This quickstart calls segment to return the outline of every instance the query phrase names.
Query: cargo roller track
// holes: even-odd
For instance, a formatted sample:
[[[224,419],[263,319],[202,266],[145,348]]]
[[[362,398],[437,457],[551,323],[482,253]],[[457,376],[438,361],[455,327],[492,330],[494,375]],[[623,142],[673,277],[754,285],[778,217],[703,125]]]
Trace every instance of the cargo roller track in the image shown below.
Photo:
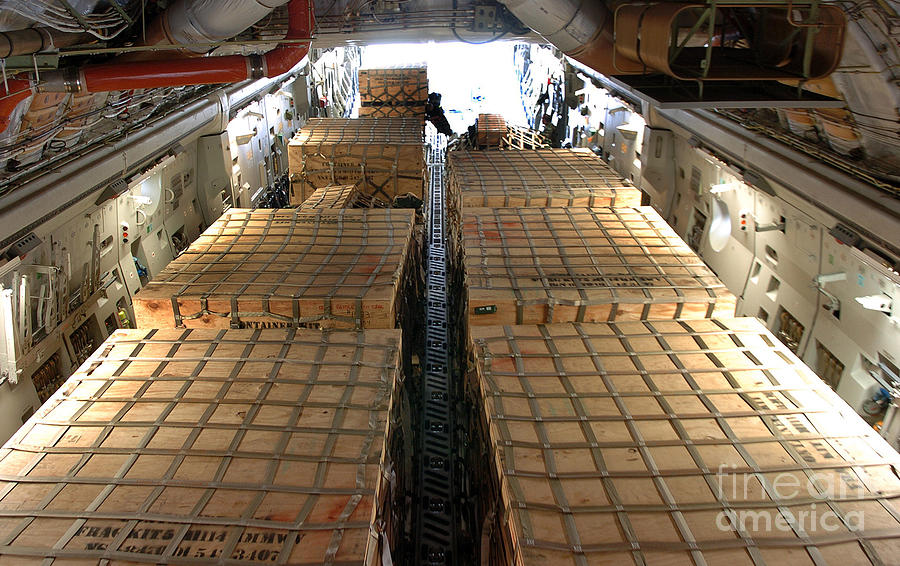
[[[421,388],[419,478],[416,519],[415,556],[417,565],[454,565],[458,558],[454,547],[457,524],[453,470],[454,452],[454,404],[451,380],[451,345],[450,296],[448,292],[447,247],[445,224],[444,174],[446,138],[429,128],[428,170],[429,190],[427,226],[426,317],[426,336],[423,378]]]

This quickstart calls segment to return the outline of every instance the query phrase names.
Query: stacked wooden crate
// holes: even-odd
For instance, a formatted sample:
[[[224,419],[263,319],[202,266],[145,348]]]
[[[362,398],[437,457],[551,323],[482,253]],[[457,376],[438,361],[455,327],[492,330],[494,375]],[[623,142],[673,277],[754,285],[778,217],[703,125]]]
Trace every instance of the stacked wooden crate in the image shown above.
[[[357,208],[386,208],[387,204],[379,199],[363,193],[352,185],[335,185],[319,188],[299,206],[299,210],[332,209]]]
[[[453,151],[448,154],[447,212],[448,218],[448,231],[453,261],[458,262],[462,255],[460,237],[462,210],[501,207],[637,206],[641,204],[641,192],[589,151],[558,149],[536,150],[486,151]]]
[[[414,117],[424,124],[425,114],[425,106],[429,93],[426,67],[394,67],[396,68],[360,69],[358,73],[361,106],[359,112],[360,117]]]
[[[320,188],[333,185],[354,185],[364,193],[391,202],[395,197],[411,193],[420,199],[423,195],[424,156],[422,124],[415,118],[361,118],[357,119],[315,118],[308,121],[288,144],[288,158],[291,181],[291,203],[299,205]]]
[[[394,461],[411,458],[398,446],[393,424],[406,419],[395,396],[401,377],[398,355],[401,346],[399,330],[321,331],[307,329],[257,330],[117,330],[0,451],[4,488],[0,494],[0,523],[3,533],[0,563],[20,565],[129,564],[344,564],[381,565],[385,547],[397,541],[398,517],[403,510],[392,487]]]
[[[495,566],[667,564],[672,566],[719,565],[870,565],[895,563],[900,542],[900,520],[895,503],[900,494],[897,453],[842,400],[755,319],[740,319],[489,327],[471,327],[474,367],[467,385],[481,402],[480,420],[487,448],[481,470],[491,468],[494,479],[479,498],[487,522],[481,563]]]
[[[483,113],[478,116],[476,124],[476,141],[478,146],[484,148],[498,148],[507,132],[507,128],[506,123],[502,115],[494,114],[485,114]]]
[[[588,150],[540,149],[505,151],[455,151],[448,154],[449,176],[448,192],[451,198],[451,208],[470,207],[506,207],[513,206],[536,207],[573,206],[637,206],[641,204],[641,192]]]
[[[413,210],[393,209],[248,210],[232,208],[219,219],[184,252],[133,298],[137,325],[142,328],[160,328],[178,326],[219,328],[238,327],[307,326],[327,328],[395,328],[399,319],[409,320],[417,295],[419,250],[415,237],[415,214]]]
[[[735,298],[653,209],[640,206],[640,193],[589,154],[542,150],[450,153],[451,228],[464,274],[462,299],[470,365],[465,382],[469,429],[467,467],[476,485],[477,521],[482,525],[481,564],[526,566],[542,564],[880,564],[890,562],[900,546],[900,515],[893,512],[893,500],[900,495],[900,482],[892,471],[900,457],[757,320],[734,318]],[[862,524],[873,516],[879,527]]]
[[[590,322],[733,316],[736,300],[716,276],[651,207],[627,207],[561,208],[466,208],[462,220],[462,241],[468,298],[466,314],[469,325],[532,324],[551,322]]]

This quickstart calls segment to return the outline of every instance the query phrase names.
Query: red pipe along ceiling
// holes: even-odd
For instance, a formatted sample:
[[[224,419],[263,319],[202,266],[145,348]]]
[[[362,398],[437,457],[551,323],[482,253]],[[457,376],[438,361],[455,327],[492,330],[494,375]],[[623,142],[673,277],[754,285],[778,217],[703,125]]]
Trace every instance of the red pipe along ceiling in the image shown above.
[[[35,92],[97,92],[207,84],[231,83],[266,77],[271,78],[284,74],[303,59],[310,50],[310,42],[300,43],[285,43],[262,55],[209,57],[131,62],[116,62],[48,72],[41,75],[41,83],[35,86],[29,79],[13,78],[0,83],[0,133],[9,127],[10,117],[17,106]],[[291,0],[288,6],[289,24],[285,40],[310,40],[315,26],[314,8],[311,0]]]
[[[285,73],[302,60],[311,46],[307,43],[284,43],[262,55],[209,57],[128,62],[114,62],[42,73],[37,92],[97,92],[207,84],[231,83],[266,77],[272,78]],[[310,40],[314,29],[315,19],[312,0],[291,0],[288,6],[289,22],[286,40]],[[27,79],[8,80],[9,90],[0,86],[0,130],[5,129],[11,113],[17,104],[32,94],[32,87]]]
[[[302,60],[309,50],[309,43],[285,43],[262,55],[213,57],[88,65],[65,81],[66,90],[72,92],[94,92],[207,84],[231,83],[266,77],[272,78],[285,73]],[[315,19],[312,0],[291,0],[288,5],[289,23],[286,40],[310,39],[315,25]]]

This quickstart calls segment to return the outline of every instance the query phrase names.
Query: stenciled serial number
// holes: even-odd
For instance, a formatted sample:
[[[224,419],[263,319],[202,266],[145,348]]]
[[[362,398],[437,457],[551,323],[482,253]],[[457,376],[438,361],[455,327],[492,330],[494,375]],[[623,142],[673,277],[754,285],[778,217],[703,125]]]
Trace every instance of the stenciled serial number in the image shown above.
[[[230,559],[235,560],[255,562],[274,562],[278,560],[281,550],[290,536],[295,536],[298,544],[302,538],[301,534],[292,535],[286,532],[256,531],[242,532],[234,548],[230,553]],[[171,554],[176,557],[206,558],[215,559],[225,556],[225,546],[230,534],[225,530],[192,528],[188,530]],[[160,527],[135,528],[129,533],[124,542],[117,550],[121,552],[162,556],[177,533],[176,528]],[[117,537],[121,531],[120,527],[106,526],[84,526],[76,533],[76,537],[86,537],[94,540],[83,545],[85,550],[104,551],[109,550],[109,542]]]
[[[662,276],[622,275],[601,276],[588,274],[583,275],[577,274],[554,274],[544,278],[532,277],[531,281],[538,282],[545,281],[549,286],[556,287],[634,287],[653,286],[665,280]]]

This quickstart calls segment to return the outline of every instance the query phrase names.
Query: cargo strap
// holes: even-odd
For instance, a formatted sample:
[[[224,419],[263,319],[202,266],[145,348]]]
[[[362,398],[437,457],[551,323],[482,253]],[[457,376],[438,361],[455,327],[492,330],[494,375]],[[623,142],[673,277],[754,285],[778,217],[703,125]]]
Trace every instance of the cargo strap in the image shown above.
[[[705,305],[705,317],[713,316],[717,303],[727,292],[722,284],[715,281],[715,274],[697,258],[677,248],[684,245],[674,232],[664,232],[649,211],[638,208],[610,209],[566,208],[518,209],[482,210],[466,213],[463,235],[468,255],[467,276],[469,289],[494,290],[492,278],[503,279],[502,291],[512,291],[515,301],[517,325],[535,322],[533,315],[526,317],[525,308],[533,306],[546,306],[546,316],[536,322],[555,322],[554,311],[556,306],[577,307],[576,313],[569,320],[584,322],[588,306],[609,305],[607,321],[616,321],[624,305],[641,305],[640,319],[661,318],[653,306],[673,304],[672,312],[664,318],[682,318],[686,305]],[[649,237],[635,233],[634,218],[638,218],[642,229],[651,232],[653,241],[665,242],[665,249],[676,260],[662,262],[643,240]],[[488,262],[499,257],[489,253],[498,246],[488,242],[488,233],[494,233],[501,243],[504,275]],[[561,261],[563,265],[554,271],[541,263],[545,258]],[[600,246],[591,243],[601,237],[585,233],[585,226],[600,233],[605,243]],[[561,298],[558,289],[574,290],[579,298]],[[564,242],[563,231],[572,231],[577,238],[575,244]],[[590,290],[602,290],[610,295],[606,299],[589,296]],[[545,238],[553,243],[537,242],[536,228],[546,232]],[[687,297],[685,290],[703,291],[707,297]],[[641,297],[622,295],[622,288],[641,292]],[[619,242],[624,237],[635,250],[628,253]],[[625,231],[627,236],[615,234],[610,224],[615,224],[615,231]],[[515,260],[527,258],[527,262],[517,266]],[[671,292],[661,296],[658,291]]]
[[[385,276],[389,258],[406,256],[409,248],[410,223],[402,223],[397,215],[382,212],[378,218],[370,217],[368,211],[355,211],[353,218],[345,218],[345,210],[288,211],[282,210],[258,210],[235,219],[236,213],[219,220],[208,234],[212,243],[193,251],[198,255],[216,253],[196,272],[164,271],[154,285],[178,287],[170,299],[175,325],[182,328],[186,322],[207,316],[230,319],[232,328],[261,326],[300,327],[317,327],[328,321],[340,322],[346,327],[360,329],[364,322],[363,301],[367,292],[374,288],[396,286],[397,273],[388,280]],[[262,254],[261,247],[273,245],[273,239],[261,237],[275,226],[286,231],[277,248],[253,271],[248,271],[240,264],[230,264],[225,261],[238,243],[238,237],[248,229],[250,220],[259,218],[268,211],[264,226],[253,228],[262,232],[245,254]],[[297,273],[315,250],[325,218],[337,231],[323,236],[332,244],[326,256],[318,261],[317,267],[308,273],[305,282],[287,282],[288,277]],[[359,237],[364,243],[371,233],[387,240],[375,263],[368,265],[365,245],[346,251],[339,251],[340,237],[344,233]],[[295,255],[290,264],[282,265],[286,247],[300,238],[295,233],[299,225],[312,226],[304,249]],[[229,277],[237,275],[243,277],[236,290],[221,292],[221,300],[231,305],[227,312],[217,312],[208,305]],[[345,267],[328,293],[318,292],[316,278],[328,268],[333,269],[337,265]],[[322,312],[301,316],[301,300],[306,302],[322,300]],[[348,282],[349,278],[357,266],[372,266],[366,281]],[[353,304],[350,313],[335,313],[334,304],[335,300]],[[273,311],[271,301],[290,304],[291,314]],[[183,303],[188,300],[198,301],[199,307],[195,312],[183,313]],[[263,275],[274,272],[277,266],[278,279],[269,283],[260,281]],[[203,277],[216,274],[221,282],[204,284]],[[203,286],[206,290],[199,296],[190,292],[194,286]],[[243,304],[257,302],[261,310],[246,309]],[[214,246],[224,246],[224,250],[212,252]],[[237,235],[229,242],[227,236],[235,231]],[[190,277],[187,282],[178,281],[185,275]],[[286,293],[278,289],[290,289],[291,295]],[[383,281],[375,282],[379,275]]]
[[[856,453],[857,447],[881,440],[874,431],[860,430],[823,434],[816,431],[817,414],[834,414],[829,401],[837,395],[812,375],[796,384],[783,372],[807,372],[782,344],[772,342],[763,332],[731,330],[723,322],[682,320],[673,322],[642,322],[640,328],[609,323],[610,333],[591,334],[583,324],[571,324],[574,335],[540,325],[536,334],[515,335],[515,327],[504,327],[503,335],[475,340],[482,367],[480,378],[485,407],[489,414],[494,445],[509,494],[506,510],[514,515],[521,534],[513,537],[523,546],[572,552],[577,564],[592,552],[631,552],[635,564],[648,563],[647,551],[687,551],[696,564],[707,564],[703,552],[743,548],[756,566],[767,564],[762,555],[767,548],[797,548],[818,565],[826,564],[820,546],[857,542],[873,564],[883,563],[875,542],[897,536],[897,528],[855,531],[847,511],[873,501],[900,523],[895,503],[900,492],[866,487],[838,496],[818,472],[849,474],[854,479],[867,477],[867,469],[893,468],[893,459],[877,453]],[[687,517],[717,511],[727,513],[763,509],[782,517],[793,537],[755,537],[740,520],[729,520],[736,538],[709,540],[694,535]],[[731,446],[747,465],[725,471],[757,479],[765,497],[747,501],[725,495],[724,473],[700,453],[705,446]],[[615,513],[624,541],[582,545],[574,519],[581,513]],[[633,514],[664,512],[677,531],[677,543],[638,538],[630,522]],[[609,500],[606,504],[570,507],[560,482],[569,479],[592,479],[601,483]],[[842,528],[833,532],[806,532],[802,517],[793,510],[819,504],[835,514]],[[805,497],[781,496],[770,478],[777,473],[803,474],[822,493]],[[616,489],[618,478],[649,479],[660,502],[625,503]],[[676,478],[695,478],[706,483],[711,499],[692,502],[676,502],[667,481]],[[566,542],[539,539],[529,512],[561,513]],[[595,470],[567,472],[556,469],[554,450],[589,450]],[[659,468],[652,449],[659,446],[681,447],[691,462],[683,468]],[[616,448],[627,448],[639,455],[643,468],[610,470],[605,461]],[[618,422],[627,429],[629,441],[599,441],[591,422]],[[522,481],[539,479],[548,482],[554,503],[531,503]],[[771,435],[751,438],[734,430],[735,417],[757,417]],[[547,427],[552,422],[565,422],[579,428],[584,441],[550,440]],[[675,439],[646,440],[639,424],[654,419],[671,425]],[[545,470],[516,470],[516,449],[540,450]],[[758,463],[759,448],[775,442],[792,456],[786,463]],[[705,438],[687,429],[687,423],[713,420],[724,436]],[[535,429],[537,442],[515,440],[510,428],[515,423],[530,423]],[[824,404],[822,410],[803,408],[811,386]],[[609,415],[597,415],[598,399],[612,401],[617,411]],[[659,410],[635,411],[640,398],[657,402]],[[545,413],[555,401],[570,403],[572,411]],[[579,358],[592,360],[593,370],[573,371]],[[779,418],[787,415],[805,418],[792,428]],[[657,379],[683,378],[685,386],[657,383]],[[625,356],[633,369],[609,369]],[[688,412],[682,406],[695,398],[703,408]],[[563,390],[547,393],[548,379],[561,383]],[[740,398],[749,410],[731,407],[730,398]],[[709,379],[725,380],[721,387],[707,387]],[[599,382],[584,391],[588,376]],[[773,356],[768,363],[756,354],[762,350],[762,356]],[[567,345],[565,352],[556,347],[560,340]],[[502,343],[492,354],[491,343]],[[509,415],[504,400],[511,400]],[[539,367],[530,359],[541,359]],[[720,407],[728,399],[729,408]]]
[[[262,330],[232,338],[227,330],[192,338],[196,330],[185,330],[167,340],[155,338],[159,331],[149,330],[138,339],[116,339],[114,346],[124,352],[106,359],[95,353],[94,362],[115,368],[111,375],[81,377],[78,383],[92,392],[81,396],[82,386],[60,390],[46,414],[38,413],[32,423],[43,426],[59,420],[51,418],[56,404],[70,400],[79,407],[45,446],[56,446],[74,425],[101,429],[89,448],[42,448],[27,444],[14,449],[35,455],[20,473],[8,476],[0,498],[20,484],[43,483],[52,485],[47,497],[30,502],[28,508],[0,510],[0,514],[14,525],[0,542],[5,555],[98,560],[108,559],[159,564],[181,563],[183,547],[192,545],[191,529],[221,528],[221,556],[240,561],[238,544],[249,530],[260,529],[286,534],[273,551],[263,549],[270,564],[289,564],[295,544],[309,531],[332,531],[323,564],[335,564],[345,530],[369,528],[368,520],[350,520],[363,498],[377,495],[366,485],[367,475],[379,467],[381,456],[375,442],[384,435],[397,370],[399,344],[393,340],[375,344],[366,342],[366,332],[342,333],[323,332],[316,341],[296,339],[296,328],[262,338]],[[260,477],[226,477],[232,460],[261,455],[245,446],[250,430],[273,432],[273,426],[255,423],[262,410],[276,404],[288,411],[284,423],[296,423],[304,411],[315,406],[331,406],[331,426],[305,429],[327,436],[319,454],[306,457],[287,454],[292,433],[302,427],[277,427],[279,438],[268,457],[271,462]],[[210,403],[194,422],[181,423],[186,432],[181,447],[158,448],[150,444],[159,430],[174,428],[170,417],[197,383],[219,383],[219,390],[208,399],[226,399],[231,387],[243,381],[254,385],[255,402],[249,402],[240,422],[212,422],[220,403]],[[73,523],[51,548],[16,546],[15,539],[38,519],[70,519]],[[266,496],[281,493],[306,494],[305,503],[292,521],[253,517]],[[219,517],[202,513],[218,488],[239,490],[254,496],[240,517]],[[185,486],[204,492],[188,514],[149,510],[166,488]],[[82,511],[55,510],[47,506],[66,486],[95,485],[103,489]],[[102,503],[120,486],[148,486],[152,488],[137,512],[105,510]],[[94,423],[89,412],[107,391],[131,380],[140,384],[121,404],[115,415]],[[275,484],[275,476],[284,461],[317,461],[316,472],[308,486]],[[52,453],[83,455],[62,477],[38,476],[22,479]],[[170,535],[154,539],[156,552],[129,549],[126,545],[134,530],[149,523],[161,523]],[[159,455],[175,456],[162,476],[149,480],[127,476],[139,458]],[[220,457],[211,481],[175,476],[188,457]],[[335,521],[323,523],[308,520],[320,496],[351,495]],[[356,479],[354,488],[328,488],[325,462],[356,464]],[[231,443],[220,452],[194,448],[202,432],[214,428],[233,432]],[[82,473],[86,465],[98,454],[125,457],[110,478]],[[75,543],[83,527],[112,524],[108,542],[94,549]],[[210,377],[209,364],[225,361],[214,353],[224,345],[241,346],[242,354],[227,361],[233,364],[228,376]],[[350,434],[363,437],[357,456],[332,457],[338,438]],[[129,426],[141,437],[136,446],[123,447],[107,446],[111,433]],[[152,421],[124,419],[134,407],[151,401],[163,407]],[[341,397],[330,402],[310,400],[314,384],[341,386]],[[298,396],[282,403],[268,398],[274,386],[305,384]],[[344,418],[352,409],[368,411],[368,424],[347,430]],[[316,354],[309,360],[291,359],[288,354],[295,344],[316,348]],[[320,379],[320,370],[330,365],[347,367],[347,377]],[[155,369],[145,378],[129,378],[135,371],[131,364],[152,361]],[[288,362],[308,365],[302,380],[290,380],[291,372],[281,371]],[[327,358],[330,348],[353,349],[353,355],[340,361]],[[168,382],[183,384],[164,397],[149,388]],[[270,367],[266,375],[247,380],[243,376],[261,363]],[[142,355],[150,344],[157,351],[168,343],[168,352],[156,358]],[[272,358],[256,349],[261,345],[279,346]],[[192,353],[202,346],[202,355],[180,357],[182,347]],[[175,370],[169,365],[193,364],[193,371]],[[360,396],[361,387],[374,388],[373,394]],[[359,381],[362,369],[366,368],[366,381]]]
[[[525,150],[486,155],[482,152],[456,152],[452,160],[452,178],[462,191],[464,198],[472,198],[480,193],[481,206],[498,206],[497,198],[505,199],[503,206],[522,206],[522,198],[526,199],[524,206],[575,206],[578,198],[578,206],[623,206],[616,199],[616,190],[628,188],[632,184],[625,180],[594,155],[566,150],[552,150],[532,151]],[[611,198],[595,191],[609,190],[614,194]]]

